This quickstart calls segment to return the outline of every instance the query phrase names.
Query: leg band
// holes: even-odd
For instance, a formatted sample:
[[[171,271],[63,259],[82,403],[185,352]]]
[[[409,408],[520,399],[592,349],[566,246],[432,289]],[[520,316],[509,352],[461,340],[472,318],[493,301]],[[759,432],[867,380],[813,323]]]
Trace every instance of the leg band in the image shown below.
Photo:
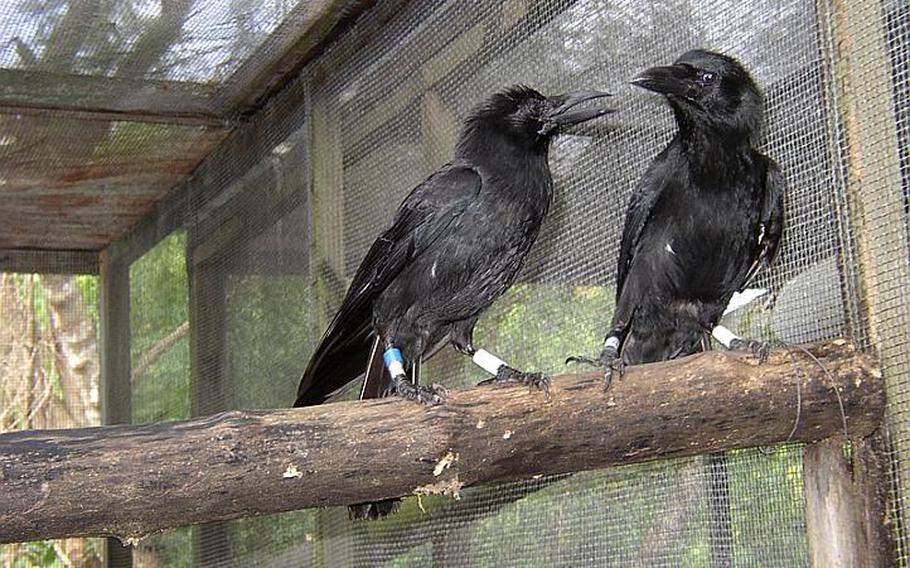
[[[403,357],[399,349],[392,347],[385,351],[383,356],[385,364],[392,377],[402,376],[406,375],[403,363],[404,362]]]
[[[498,374],[498,371],[501,366],[507,366],[506,363],[494,355],[483,349],[480,349],[475,351],[474,355],[472,357],[472,361],[484,370],[494,376]]]
[[[729,349],[733,340],[739,338],[734,333],[727,328],[721,325],[713,327],[712,334],[713,337],[728,349]]]

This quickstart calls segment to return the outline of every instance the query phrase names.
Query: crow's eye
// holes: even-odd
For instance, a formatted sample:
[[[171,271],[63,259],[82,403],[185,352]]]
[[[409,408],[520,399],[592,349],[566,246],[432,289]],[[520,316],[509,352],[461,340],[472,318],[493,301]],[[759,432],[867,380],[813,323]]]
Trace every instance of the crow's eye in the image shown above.
[[[702,84],[707,85],[713,83],[716,77],[715,73],[708,71],[702,71],[699,78]]]

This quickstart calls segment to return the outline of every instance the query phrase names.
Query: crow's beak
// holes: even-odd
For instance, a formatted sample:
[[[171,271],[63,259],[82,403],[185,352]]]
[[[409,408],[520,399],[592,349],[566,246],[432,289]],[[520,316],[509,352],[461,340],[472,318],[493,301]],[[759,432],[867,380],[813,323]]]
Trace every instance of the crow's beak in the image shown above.
[[[687,68],[676,65],[649,68],[631,80],[631,84],[658,93],[666,95],[673,95],[685,98],[690,98],[690,90],[692,86],[690,72]]]
[[[609,93],[598,91],[578,91],[552,97],[552,101],[559,103],[548,115],[544,129],[540,134],[549,134],[560,127],[578,124],[614,112],[615,109],[600,107],[580,109],[575,109],[578,105],[591,100],[613,96]]]

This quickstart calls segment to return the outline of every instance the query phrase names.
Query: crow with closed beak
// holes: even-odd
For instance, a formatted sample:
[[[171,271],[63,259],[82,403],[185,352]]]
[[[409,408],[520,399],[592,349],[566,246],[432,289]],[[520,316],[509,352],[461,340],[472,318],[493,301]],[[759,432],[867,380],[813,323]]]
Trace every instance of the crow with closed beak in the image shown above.
[[[666,360],[708,349],[711,334],[728,348],[750,350],[763,361],[769,347],[762,342],[738,338],[718,323],[734,293],[743,290],[760,268],[769,265],[775,257],[783,227],[784,180],[775,162],[752,147],[763,122],[763,97],[747,70],[732,57],[705,50],[692,50],[679,57],[673,65],[650,68],[633,80],[631,84],[666,96],[679,129],[670,143],[652,162],[632,195],[626,218],[618,259],[616,308],[602,351],[598,357],[573,357],[568,360],[606,367],[606,387],[616,369],[621,373],[624,365]]]

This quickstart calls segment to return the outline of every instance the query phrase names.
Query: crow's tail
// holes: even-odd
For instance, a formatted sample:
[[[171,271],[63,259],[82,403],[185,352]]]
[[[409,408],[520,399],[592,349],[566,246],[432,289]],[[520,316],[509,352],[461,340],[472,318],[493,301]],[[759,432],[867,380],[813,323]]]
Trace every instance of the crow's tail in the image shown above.
[[[333,322],[311,359],[300,380],[295,407],[317,405],[328,401],[365,372],[375,339],[375,333],[372,328],[368,312],[364,317],[348,322]]]

